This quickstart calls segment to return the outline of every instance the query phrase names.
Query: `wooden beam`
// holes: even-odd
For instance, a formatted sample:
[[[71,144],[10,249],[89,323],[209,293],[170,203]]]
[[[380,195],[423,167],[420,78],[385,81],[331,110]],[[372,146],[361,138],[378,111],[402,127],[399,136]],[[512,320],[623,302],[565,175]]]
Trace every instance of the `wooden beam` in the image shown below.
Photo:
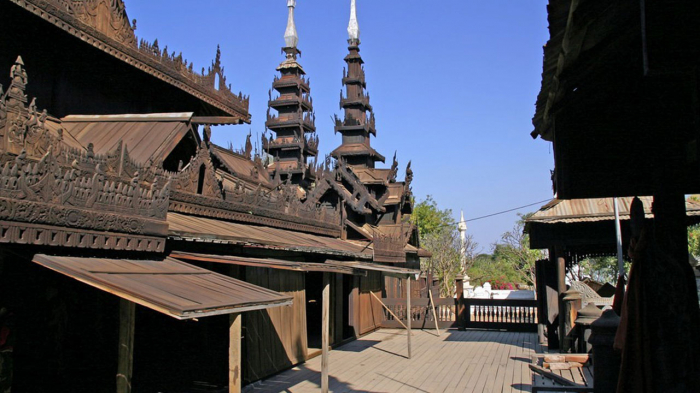
[[[397,315],[393,313],[391,309],[383,303],[379,297],[371,291],[370,290],[370,294],[375,297],[384,308],[395,318],[397,322],[403,326],[407,331],[408,329],[408,328],[404,323],[400,321],[400,319]]]
[[[117,393],[130,393],[132,388],[133,362],[133,351],[135,324],[135,303],[125,299],[120,298],[120,318],[119,335],[118,358],[117,383]]]
[[[407,319],[407,342],[408,358],[411,359],[411,338],[412,334],[411,329],[412,322],[411,305],[411,279],[409,275],[406,279],[406,301],[407,313],[406,311]]]
[[[328,393],[329,389],[329,376],[328,372],[329,360],[329,349],[330,305],[330,280],[329,273],[323,272],[323,279],[322,310],[322,358],[321,365],[322,369],[321,388],[322,393]]]
[[[430,307],[432,311],[438,338],[441,334],[438,324],[438,320],[437,315],[435,309],[435,305],[432,294],[431,288],[429,286],[428,290],[430,301]]]
[[[191,123],[196,124],[221,125],[234,125],[243,124],[243,120],[239,117],[225,116],[195,116],[191,118]]]
[[[229,330],[229,393],[240,393],[242,386],[241,348],[241,336],[242,316],[238,313],[232,313],[229,318],[230,325]]]

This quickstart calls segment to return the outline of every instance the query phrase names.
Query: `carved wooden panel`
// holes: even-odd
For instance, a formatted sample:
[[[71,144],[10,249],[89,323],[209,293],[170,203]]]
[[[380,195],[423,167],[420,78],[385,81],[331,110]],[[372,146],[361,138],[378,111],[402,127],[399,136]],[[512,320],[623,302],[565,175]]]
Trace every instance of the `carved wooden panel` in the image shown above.
[[[115,151],[103,155],[95,155],[90,144],[86,149],[70,147],[63,141],[63,131],[57,119],[49,120],[46,111],[38,111],[35,99],[28,105],[25,93],[28,77],[20,57],[11,70],[12,82],[4,95],[0,84],[0,192],[0,218],[4,223],[4,230],[11,234],[3,241],[22,242],[29,244],[54,244],[57,238],[69,246],[73,241],[66,237],[57,237],[48,241],[41,238],[53,227],[61,227],[71,234],[77,229],[102,232],[97,240],[90,240],[90,247],[116,248],[130,238],[121,236],[124,240],[110,244],[111,233],[153,236],[167,236],[166,214],[169,201],[169,179],[162,179],[164,174],[156,165],[142,166],[132,161],[121,143]],[[44,226],[31,229],[37,233],[28,236],[21,222]],[[157,249],[161,246],[136,245],[129,246],[124,249]],[[148,241],[155,241],[154,237],[146,237]]]

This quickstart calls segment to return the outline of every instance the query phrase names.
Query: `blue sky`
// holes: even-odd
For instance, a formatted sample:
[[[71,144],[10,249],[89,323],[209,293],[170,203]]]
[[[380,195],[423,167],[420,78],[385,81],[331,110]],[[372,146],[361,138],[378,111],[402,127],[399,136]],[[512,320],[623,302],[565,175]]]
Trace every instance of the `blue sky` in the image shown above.
[[[371,144],[390,161],[397,149],[401,178],[408,160],[412,160],[414,173],[413,191],[419,201],[432,194],[440,207],[452,209],[456,219],[461,208],[468,219],[544,200],[552,196],[549,170],[554,167],[550,143],[529,137],[542,68],[542,45],[547,41],[546,0],[441,0],[435,1],[399,0],[357,0],[362,43],[361,52],[365,61],[368,89],[376,115],[378,136]],[[199,70],[210,65],[220,43],[227,79],[234,91],[250,95],[251,125],[214,128],[213,139],[218,144],[241,146],[248,131],[263,133],[268,90],[283,56],[280,52],[287,18],[286,0],[151,0],[145,1],[125,0],[129,17],[138,20],[136,35],[183,54]],[[342,113],[338,106],[344,57],[347,53],[347,28],[350,0],[297,0],[296,16],[301,62],[310,78],[322,156],[340,145],[340,135],[334,135],[330,116]],[[502,233],[511,229],[517,218],[516,212],[468,223],[468,231],[487,253]],[[538,205],[520,211],[535,211]]]

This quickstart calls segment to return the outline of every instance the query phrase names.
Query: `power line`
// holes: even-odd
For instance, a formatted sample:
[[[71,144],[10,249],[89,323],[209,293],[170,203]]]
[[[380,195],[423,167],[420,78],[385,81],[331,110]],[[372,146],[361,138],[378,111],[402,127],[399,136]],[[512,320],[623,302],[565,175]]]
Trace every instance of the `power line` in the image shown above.
[[[495,216],[515,211],[528,207],[545,203],[551,201],[551,198],[549,198],[544,200],[536,202],[526,205],[494,213],[483,216],[473,218],[465,220],[465,222],[469,222],[478,220]],[[455,224],[445,224],[438,226],[438,228],[447,227],[451,227],[458,223],[457,221]]]
[[[511,212],[522,209],[528,207],[541,204],[547,202],[551,201],[551,197],[542,201],[537,202],[522,206],[494,213],[487,215],[469,219],[465,220],[465,222],[469,222],[474,221],[499,215]]]

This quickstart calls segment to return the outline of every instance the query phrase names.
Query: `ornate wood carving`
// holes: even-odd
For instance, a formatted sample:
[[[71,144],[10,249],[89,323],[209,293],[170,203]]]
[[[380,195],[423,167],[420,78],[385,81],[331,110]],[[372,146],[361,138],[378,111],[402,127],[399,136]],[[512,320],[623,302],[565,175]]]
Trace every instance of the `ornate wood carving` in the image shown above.
[[[134,33],[136,21],[130,24],[122,0],[9,0],[93,46],[185,91],[214,106],[249,121],[249,98],[241,93],[234,94],[224,75],[224,69],[221,65],[221,53],[218,47],[215,59],[207,71],[203,69],[198,73],[193,70],[193,64],[184,59],[182,53],[170,52],[167,47],[161,49],[157,41],[150,43],[143,40],[138,41]],[[219,85],[214,85],[218,75]]]
[[[122,0],[56,0],[55,2],[59,4],[63,9],[83,23],[94,28],[103,34],[121,43],[132,46],[136,44],[136,37],[133,31],[136,29],[135,20],[133,26],[129,21],[126,12],[124,4]]]
[[[406,253],[404,249],[406,241],[403,235],[395,236],[389,235],[387,234],[375,233],[373,237],[374,256],[373,257],[374,262],[391,263],[406,263]]]
[[[220,182],[216,175],[209,151],[204,141],[203,141],[195,156],[191,159],[189,164],[185,168],[181,168],[177,175],[173,174],[173,190],[186,194],[198,194],[204,197],[219,199],[223,198]]]
[[[406,262],[406,253],[405,248],[411,236],[414,226],[409,220],[405,220],[398,226],[387,228],[383,232],[378,230],[373,233],[373,246],[374,254],[373,258],[375,262],[392,263],[402,263]]]
[[[7,92],[0,97],[0,218],[9,234],[3,241],[22,241],[31,244],[42,244],[45,233],[59,230],[51,227],[63,227],[63,234],[77,233],[76,229],[98,232],[106,239],[111,236],[107,232],[147,236],[142,239],[155,242],[154,236],[165,236],[167,232],[166,214],[169,201],[169,181],[160,181],[162,174],[155,166],[143,167],[131,161],[125,147],[120,144],[116,150],[105,155],[95,155],[90,144],[87,149],[69,148],[63,141],[63,132],[58,121],[52,120],[53,128],[49,127],[46,111],[39,111],[34,100],[27,106],[27,98],[24,92],[29,78],[19,57],[11,71],[12,82]],[[91,242],[91,246],[116,247],[118,242],[98,239]],[[35,233],[27,241],[26,228],[18,223],[28,223],[45,227],[32,227]],[[144,248],[160,248],[152,245]]]
[[[332,236],[340,236],[340,213],[336,210],[331,210],[315,202],[301,201],[296,191],[297,187],[289,182],[277,184],[276,189],[269,190],[258,183],[251,192],[249,179],[241,179],[235,173],[236,183],[233,187],[224,187],[216,176],[212,162],[213,153],[204,141],[189,165],[176,174],[172,174],[172,189],[170,199],[170,210],[178,212],[225,220],[245,222]],[[205,176],[201,194],[196,193],[200,182],[199,177],[202,172]],[[256,166],[262,166],[261,161]]]

